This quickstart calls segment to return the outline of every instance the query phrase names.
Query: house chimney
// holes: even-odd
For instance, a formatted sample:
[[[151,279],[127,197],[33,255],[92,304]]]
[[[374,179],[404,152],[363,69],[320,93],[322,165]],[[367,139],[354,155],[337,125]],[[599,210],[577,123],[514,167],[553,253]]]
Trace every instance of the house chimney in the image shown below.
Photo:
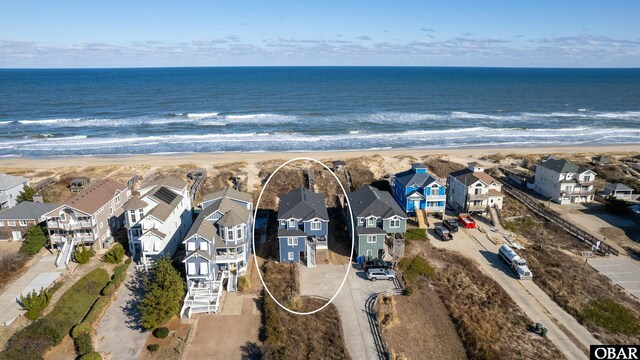
[[[36,203],[44,203],[44,200],[43,195],[39,194],[34,194],[33,197],[33,202]]]

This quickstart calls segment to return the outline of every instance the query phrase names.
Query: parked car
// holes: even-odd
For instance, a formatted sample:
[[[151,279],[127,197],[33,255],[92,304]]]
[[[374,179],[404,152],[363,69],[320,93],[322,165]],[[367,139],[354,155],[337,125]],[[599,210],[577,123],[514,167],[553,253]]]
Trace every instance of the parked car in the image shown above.
[[[375,281],[379,279],[382,280],[391,280],[395,279],[396,273],[395,275],[395,271],[387,269],[381,269],[373,268],[375,269],[370,269],[366,271],[367,278],[372,281]]]
[[[458,220],[454,218],[450,218],[443,221],[443,226],[449,230],[451,232],[457,232],[459,228],[458,224]]]
[[[368,271],[366,270],[374,268],[385,269],[392,269],[394,265],[390,262],[379,259],[374,259],[372,260],[366,261],[362,263],[361,267],[363,271]]]
[[[453,235],[450,232],[450,231],[445,228],[441,226],[436,226],[434,230],[437,235],[444,241],[452,240],[453,239]]]

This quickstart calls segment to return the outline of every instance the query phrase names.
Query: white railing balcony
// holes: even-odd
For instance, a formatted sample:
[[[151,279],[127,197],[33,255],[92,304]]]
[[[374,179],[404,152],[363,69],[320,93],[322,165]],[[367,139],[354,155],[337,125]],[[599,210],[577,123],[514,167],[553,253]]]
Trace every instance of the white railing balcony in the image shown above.
[[[60,229],[61,227],[59,222],[54,220],[48,220],[46,223],[48,228],[53,229]]]
[[[241,254],[230,254],[216,255],[215,258],[216,263],[221,263],[236,262],[244,259],[244,253],[239,253]]]
[[[434,195],[425,195],[425,199],[428,201],[445,201],[446,199],[446,195],[441,195],[438,194]]]
[[[53,243],[57,243],[64,242],[67,240],[67,236],[63,235],[56,234],[52,234],[51,236],[50,234],[50,241]]]
[[[72,241],[75,243],[91,242],[95,241],[94,237],[91,235],[75,235],[74,237],[73,235]]]

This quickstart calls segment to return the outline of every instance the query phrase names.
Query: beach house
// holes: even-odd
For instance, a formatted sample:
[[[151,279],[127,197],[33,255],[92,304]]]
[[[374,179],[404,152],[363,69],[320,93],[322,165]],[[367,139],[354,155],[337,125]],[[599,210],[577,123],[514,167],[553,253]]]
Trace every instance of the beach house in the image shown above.
[[[62,250],[57,261],[58,266],[66,265],[75,246],[80,243],[92,245],[97,250],[109,247],[114,241],[113,236],[119,232],[124,227],[123,205],[131,196],[131,190],[125,185],[110,179],[102,179],[94,182],[84,190],[67,200],[61,205],[48,212],[45,216],[51,246]]]
[[[311,267],[325,260],[328,255],[328,235],[329,217],[325,202],[324,195],[316,193],[306,188],[298,188],[279,197],[278,214],[278,229],[279,253],[280,262],[302,262]]]
[[[544,197],[560,204],[580,203],[593,201],[594,195],[594,181],[597,174],[584,167],[563,159],[556,159],[552,157],[536,165],[534,185],[532,189]]]
[[[437,213],[444,214],[446,205],[446,187],[443,182],[429,174],[425,165],[416,163],[412,165],[411,169],[394,175],[391,180],[392,194],[395,199],[406,213],[412,215],[416,214],[416,210],[423,210],[428,213]]]
[[[501,210],[504,196],[501,192],[502,187],[501,183],[486,173],[481,165],[475,162],[472,162],[468,164],[466,169],[454,172],[449,175],[447,181],[447,190],[448,188],[447,200],[450,207],[460,212],[487,212],[490,206]]]
[[[21,241],[29,227],[43,223],[46,219],[45,214],[58,207],[58,204],[31,202],[25,201],[20,203],[13,207],[4,211],[0,212],[0,240],[9,239]]]
[[[217,192],[205,195],[201,204],[202,210],[198,215],[183,241],[186,253],[184,260],[188,291],[180,314],[190,317],[194,313],[208,312],[217,312],[225,281],[227,291],[237,291],[238,276],[245,275],[250,260],[253,237],[253,204],[251,195],[229,188],[225,188]]]
[[[638,198],[638,194],[633,194],[633,189],[623,184],[619,183],[613,183],[605,185],[601,195],[604,197],[609,197],[614,198],[620,200],[634,200]]]
[[[17,204],[17,199],[18,195],[22,192],[25,186],[28,186],[29,180],[21,177],[4,174],[0,174],[0,211],[13,207]]]
[[[132,197],[122,206],[126,213],[125,218],[131,256],[143,269],[147,270],[159,256],[172,256],[186,234],[192,223],[192,207],[189,195],[189,188],[187,183],[174,177],[164,177],[142,186],[136,196]]]
[[[354,256],[368,259],[383,258],[386,251],[397,259],[404,255],[404,236],[406,229],[407,215],[393,198],[389,192],[379,190],[371,186],[364,186],[356,191],[348,193],[349,202],[353,215],[352,221],[348,221],[349,235],[354,224],[355,242]]]

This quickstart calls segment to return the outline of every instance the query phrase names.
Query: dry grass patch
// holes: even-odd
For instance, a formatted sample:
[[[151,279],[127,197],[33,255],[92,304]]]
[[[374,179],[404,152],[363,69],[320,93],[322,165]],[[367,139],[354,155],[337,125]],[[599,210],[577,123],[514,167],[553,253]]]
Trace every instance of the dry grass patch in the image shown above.
[[[440,178],[447,178],[450,173],[461,170],[465,168],[463,165],[443,159],[442,157],[427,156],[422,158],[423,162],[427,166],[428,170],[431,174],[436,176]]]

